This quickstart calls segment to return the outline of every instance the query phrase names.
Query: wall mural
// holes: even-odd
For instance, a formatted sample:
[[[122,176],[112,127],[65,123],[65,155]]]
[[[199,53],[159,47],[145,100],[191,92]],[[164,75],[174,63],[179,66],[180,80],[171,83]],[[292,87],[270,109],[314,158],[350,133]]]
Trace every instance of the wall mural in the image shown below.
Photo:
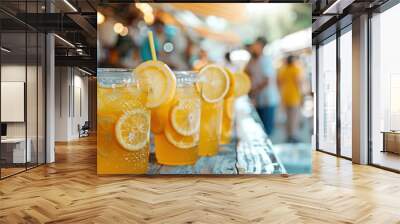
[[[307,71],[311,49],[311,9],[309,4],[270,4],[248,3],[244,4],[220,3],[138,3],[134,4],[103,4],[98,9],[98,43],[97,104],[97,171],[99,175],[116,174],[279,174],[311,172],[311,146],[312,118],[306,117],[301,111],[310,109],[304,107],[304,96],[311,96],[311,90],[306,88],[311,79],[311,71]],[[290,46],[290,34],[301,38],[299,42]],[[277,18],[285,22],[284,26],[276,24]]]

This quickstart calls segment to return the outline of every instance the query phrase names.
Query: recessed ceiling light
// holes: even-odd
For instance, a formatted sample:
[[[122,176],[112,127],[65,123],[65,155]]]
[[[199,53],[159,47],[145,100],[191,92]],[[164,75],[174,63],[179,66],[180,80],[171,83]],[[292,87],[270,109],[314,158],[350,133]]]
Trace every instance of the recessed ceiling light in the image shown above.
[[[53,35],[63,42],[73,48],[75,48],[75,45],[68,41],[62,37],[56,34]]]
[[[1,47],[1,49],[0,47],[1,51],[3,51],[7,53],[10,53],[12,51],[4,47]]]
[[[89,72],[85,70],[78,67],[78,71],[79,70],[84,73],[91,76],[92,74]]]
[[[67,4],[73,11],[78,12],[78,10],[67,0],[63,0],[65,4]]]
[[[326,15],[331,14],[342,14],[344,9],[346,8],[354,2],[356,0],[336,0],[325,10],[324,11],[322,14]]]

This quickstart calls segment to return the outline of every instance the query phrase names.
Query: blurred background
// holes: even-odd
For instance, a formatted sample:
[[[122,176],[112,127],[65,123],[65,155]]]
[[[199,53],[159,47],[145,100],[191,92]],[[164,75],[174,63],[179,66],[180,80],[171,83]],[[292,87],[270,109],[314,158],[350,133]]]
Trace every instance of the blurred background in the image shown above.
[[[209,63],[215,63],[227,67],[234,72],[243,71],[250,75],[252,82],[250,97],[259,114],[265,129],[281,158],[290,172],[291,164],[311,164],[311,136],[313,132],[313,121],[314,107],[311,78],[311,5],[298,3],[190,3],[138,3],[134,4],[115,4],[99,5],[97,14],[98,34],[97,47],[98,67],[135,67],[142,62],[151,59],[147,31],[153,30],[158,58],[175,70],[197,70]]]

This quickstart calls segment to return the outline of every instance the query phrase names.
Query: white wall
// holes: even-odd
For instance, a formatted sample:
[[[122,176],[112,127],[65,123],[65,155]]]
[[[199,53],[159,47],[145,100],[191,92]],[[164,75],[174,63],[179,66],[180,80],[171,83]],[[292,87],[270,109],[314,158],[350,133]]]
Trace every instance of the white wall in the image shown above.
[[[73,119],[72,120],[72,127],[71,133],[74,137],[78,137],[79,133],[77,128],[78,124],[83,125],[85,121],[88,121],[88,78],[80,75],[83,73],[79,73],[79,75],[74,74],[74,90],[73,94],[75,94],[73,97],[75,105],[73,109],[72,110]],[[80,91],[80,93],[77,92]]]
[[[44,135],[45,134],[44,127],[45,123],[44,116],[44,84],[43,80],[44,76],[42,72],[42,67],[30,66],[29,64],[26,68],[25,64],[3,64],[1,67],[1,81],[23,82],[26,83],[26,105],[22,109],[24,114],[26,112],[27,117],[26,121],[20,122],[7,122],[7,137],[12,138],[24,138],[25,134],[29,140],[32,153],[32,161],[36,163],[36,157],[39,158],[39,163],[44,163],[44,152],[45,148]],[[10,110],[10,108],[4,107],[0,110]],[[38,157],[36,153],[40,153]],[[2,96],[3,98],[8,96]]]
[[[1,81],[11,81],[26,82],[25,77],[26,73],[25,69],[26,69],[25,65],[11,64],[7,65],[2,65],[1,68]],[[10,137],[25,137],[25,122],[7,122],[7,136]],[[28,66],[28,74],[33,68],[32,66]],[[27,97],[28,96],[30,95],[34,93],[27,93]],[[8,108],[1,108],[2,110],[6,110]],[[28,116],[28,120],[32,120],[29,118]]]
[[[56,80],[55,87],[56,85],[55,98],[55,125],[56,129],[55,136],[55,141],[70,141],[79,137],[78,128],[78,124],[83,125],[88,119],[88,78],[81,72],[78,69],[70,67],[56,67]],[[81,108],[81,113],[80,110],[79,105]]]
[[[70,100],[68,95],[69,91],[70,79],[69,68],[65,67],[56,67],[55,70],[55,141],[67,141],[69,137],[68,138],[69,128],[68,122],[69,112],[69,105],[68,101]]]

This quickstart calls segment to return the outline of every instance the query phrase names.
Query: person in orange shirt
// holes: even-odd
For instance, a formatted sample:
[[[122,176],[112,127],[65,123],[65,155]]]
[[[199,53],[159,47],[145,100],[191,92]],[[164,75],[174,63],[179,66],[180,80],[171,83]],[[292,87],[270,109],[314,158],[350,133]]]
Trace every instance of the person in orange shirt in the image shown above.
[[[283,65],[279,69],[277,78],[278,86],[281,96],[281,101],[286,113],[287,117],[286,124],[287,142],[294,143],[299,142],[295,135],[298,128],[299,122],[299,110],[301,105],[302,99],[302,91],[303,73],[301,65],[295,61],[295,57],[291,55],[286,58],[286,59]]]

